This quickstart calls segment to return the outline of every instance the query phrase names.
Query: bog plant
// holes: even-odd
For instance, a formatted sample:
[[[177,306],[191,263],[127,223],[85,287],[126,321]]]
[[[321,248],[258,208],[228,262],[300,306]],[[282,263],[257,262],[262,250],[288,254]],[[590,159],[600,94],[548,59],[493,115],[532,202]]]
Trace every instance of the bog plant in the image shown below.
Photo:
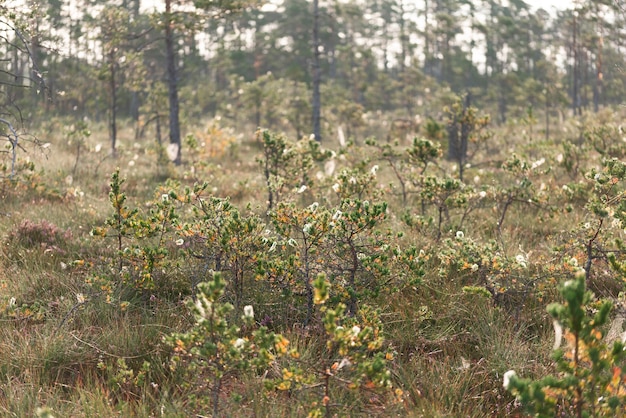
[[[184,202],[192,207],[192,218],[180,224],[176,231],[181,237],[177,242],[191,257],[195,266],[192,284],[194,288],[197,283],[205,280],[210,271],[219,271],[223,273],[231,286],[235,301],[235,306],[239,308],[244,298],[245,282],[255,274],[258,253],[263,249],[262,235],[265,229],[265,225],[258,216],[252,213],[242,213],[226,199],[203,195],[209,184],[204,184],[187,190],[184,194]]]
[[[400,149],[397,143],[392,143],[381,144],[373,138],[366,139],[366,144],[375,148],[380,160],[385,161],[391,169],[394,176],[398,182],[402,199],[402,203],[406,205],[409,195],[419,192],[424,174],[430,165],[436,164],[436,160],[442,156],[441,146],[437,143],[427,139],[415,137],[410,148]]]
[[[262,260],[259,266],[258,274],[276,286],[282,289],[284,293],[304,296],[306,309],[305,325],[312,321],[314,306],[314,295],[312,282],[321,270],[322,260],[324,256],[323,245],[329,231],[332,215],[328,209],[315,202],[302,210],[292,203],[280,203],[275,211],[271,213],[271,221],[276,233],[276,237],[270,245],[267,257]]]
[[[157,189],[157,196],[150,204],[150,208],[147,214],[143,214],[136,208],[131,208],[126,204],[127,199],[126,195],[122,190],[122,186],[125,180],[120,177],[119,169],[113,173],[111,178],[109,200],[113,210],[112,215],[105,220],[105,226],[92,228],[91,235],[106,238],[114,239],[115,255],[112,259],[116,277],[112,281],[113,287],[122,284],[138,290],[147,290],[155,287],[155,275],[164,264],[169,253],[165,242],[173,235],[174,228],[178,223],[178,214],[176,208],[180,196],[173,190],[174,184],[164,189]]]
[[[403,393],[399,388],[392,390],[392,377],[390,365],[394,358],[393,350],[384,342],[382,322],[379,317],[379,312],[364,305],[356,316],[350,315],[344,304],[340,303],[333,307],[327,305],[331,291],[331,285],[324,275],[320,273],[313,282],[314,301],[319,313],[323,331],[319,337],[324,346],[321,359],[316,359],[314,363],[302,360],[297,352],[292,352],[287,366],[283,368],[281,377],[268,385],[282,391],[288,391],[292,393],[314,391],[313,399],[307,403],[308,417],[331,417],[337,413],[341,414],[343,405],[339,403],[340,393],[344,390],[354,391],[368,397],[377,394],[382,397],[392,398],[401,402]]]
[[[385,236],[376,232],[375,228],[386,218],[387,205],[385,202],[373,203],[356,199],[344,199],[334,212],[329,224],[330,228],[325,244],[325,254],[324,269],[330,276],[340,298],[347,306],[349,315],[355,315],[358,309],[358,304],[365,294],[376,295],[384,283],[384,278],[390,274],[389,264],[390,246]]]
[[[210,395],[210,406],[214,417],[220,415],[220,396],[222,392],[224,379],[245,371],[263,372],[276,357],[286,353],[290,342],[281,335],[271,332],[265,327],[256,328],[253,307],[249,305],[244,307],[240,317],[242,327],[228,323],[234,308],[231,304],[221,301],[227,284],[219,273],[215,272],[211,280],[199,284],[195,302],[190,299],[186,305],[193,315],[194,322],[190,329],[181,333],[175,333],[167,337],[166,341],[173,349],[171,364],[172,369],[182,369],[186,375],[191,386],[198,384],[207,388]],[[207,399],[201,396],[197,400],[200,407],[204,407],[203,403]]]
[[[612,306],[611,302],[594,300],[593,294],[586,290],[585,280],[586,274],[582,268],[574,278],[563,283],[560,290],[564,303],[553,303],[548,306],[548,312],[555,322],[556,339],[553,357],[556,363],[557,373],[537,380],[521,378],[513,371],[507,372],[504,377],[504,387],[514,395],[528,413],[542,417],[565,416],[588,417],[609,417],[621,415],[626,407],[626,347],[623,341],[606,342],[603,327],[608,319]],[[560,348],[562,334],[566,342],[566,347]]]
[[[316,162],[321,162],[331,157],[332,153],[322,149],[317,141],[310,139],[304,139],[294,142],[283,136],[265,130],[257,132],[257,139],[263,148],[263,154],[257,160],[261,167],[266,184],[268,196],[268,210],[274,208],[278,202],[282,201],[286,191],[304,187],[309,189],[312,185],[312,171]]]

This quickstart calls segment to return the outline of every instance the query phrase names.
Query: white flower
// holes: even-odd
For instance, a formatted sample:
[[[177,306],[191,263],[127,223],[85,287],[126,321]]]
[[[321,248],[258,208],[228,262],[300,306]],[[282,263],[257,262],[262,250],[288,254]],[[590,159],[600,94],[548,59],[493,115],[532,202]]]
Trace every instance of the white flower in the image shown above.
[[[314,202],[307,208],[313,212],[315,212],[319,206],[319,204],[318,202]]]
[[[532,163],[531,168],[532,169],[533,169],[537,168],[545,163],[545,158],[541,158],[541,159],[536,161]]]
[[[297,243],[295,239],[294,238],[290,238],[287,243],[287,245],[288,245],[292,247],[296,247],[297,245]]]
[[[337,368],[337,370],[341,370],[343,368],[352,364],[347,358],[343,358],[339,364]]]
[[[275,250],[277,246],[277,243],[278,242],[274,241],[271,246],[269,250],[268,251],[268,252],[272,252],[275,251]]]
[[[475,184],[479,184],[480,182],[480,176],[476,175],[475,177],[474,175],[473,181]]]
[[[182,238],[180,239],[179,239],[175,242],[177,246],[182,246],[184,244],[184,240]]]
[[[205,296],[201,294],[198,298],[195,303],[195,305],[198,311],[199,316],[203,319],[206,318],[206,312],[203,304],[207,304],[210,308],[211,303],[207,300]]]
[[[63,262],[60,262],[60,266],[62,270],[68,269],[67,268],[67,264]]]
[[[523,268],[527,268],[528,266],[528,261],[525,255],[521,254],[518,254],[515,258],[516,262]]]
[[[245,343],[245,340],[241,338],[237,338],[233,344],[234,348],[238,350],[242,349]]]
[[[516,377],[517,376],[515,371],[513,370],[509,370],[504,374],[503,381],[503,387],[508,390],[509,387],[511,382],[511,379]]]
[[[463,231],[457,231],[456,234],[456,238],[458,239],[462,239],[464,238],[464,234]]]
[[[128,166],[131,167],[135,165],[135,161],[134,160],[130,160],[128,163]]]
[[[305,224],[302,230],[304,234],[309,235],[311,230],[313,226],[312,223],[309,223]]]
[[[332,219],[333,220],[337,220],[341,218],[342,214],[342,212],[338,210],[333,214]]]
[[[298,194],[300,194],[307,190],[308,187],[306,185],[302,185],[297,191]]]
[[[253,306],[251,305],[246,305],[244,308],[244,315],[246,318],[250,318],[253,319],[254,317],[254,313]]]
[[[480,267],[476,264],[472,264],[471,269],[472,272],[476,272],[479,268]]]
[[[9,301],[9,307],[15,307],[16,305],[16,299],[15,297],[11,297]]]
[[[558,163],[562,163],[564,158],[563,155],[564,154],[559,154],[556,156],[556,160]]]
[[[80,305],[81,304],[85,303],[85,298],[83,294],[81,293],[77,293],[76,295],[77,301]]]
[[[338,183],[335,183],[334,185],[333,183],[332,190],[337,193],[340,191],[340,185]]]
[[[102,148],[102,143],[101,145],[100,143],[96,145],[94,149],[94,150],[96,153],[100,152]]]
[[[480,191],[479,193],[479,197],[481,198],[485,198],[487,195],[486,191]]]
[[[354,184],[358,183],[357,182],[356,178],[353,175],[351,178],[350,176],[349,183]]]
[[[379,167],[378,165],[374,165],[371,170],[371,174],[374,175],[376,175],[377,171],[378,171]]]
[[[167,202],[169,199],[169,195],[167,194],[162,194],[161,199],[163,202]]]
[[[361,328],[358,326],[356,325],[352,327],[351,331],[354,337],[358,336],[361,331]]]

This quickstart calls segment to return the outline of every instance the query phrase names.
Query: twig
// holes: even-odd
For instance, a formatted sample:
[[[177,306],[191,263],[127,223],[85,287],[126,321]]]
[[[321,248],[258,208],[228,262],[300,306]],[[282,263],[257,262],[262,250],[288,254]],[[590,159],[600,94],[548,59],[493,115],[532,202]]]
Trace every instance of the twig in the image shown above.
[[[15,174],[15,169],[17,152],[18,144],[19,137],[17,132],[14,128],[12,124],[8,121],[6,119],[0,118],[0,123],[4,123],[12,133],[14,138],[12,141],[11,134],[7,136],[11,144],[12,149],[12,153],[11,172],[10,179],[12,180]]]
[[[139,355],[133,356],[120,356],[112,354],[100,348],[93,344],[83,340],[76,336],[74,333],[71,332],[68,334],[78,341],[92,348],[100,353],[109,357],[120,359],[133,359],[142,358],[149,354],[156,352],[154,350],[150,352]]]

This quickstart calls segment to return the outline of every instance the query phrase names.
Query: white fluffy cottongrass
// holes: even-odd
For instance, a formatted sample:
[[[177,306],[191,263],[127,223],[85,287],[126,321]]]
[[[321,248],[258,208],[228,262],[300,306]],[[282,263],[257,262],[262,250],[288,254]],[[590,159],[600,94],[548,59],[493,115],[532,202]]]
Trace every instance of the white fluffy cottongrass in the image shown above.
[[[508,390],[510,385],[511,381],[512,378],[516,377],[516,373],[514,370],[510,370],[506,372],[503,377],[503,387]]]
[[[234,348],[238,350],[240,350],[244,347],[245,343],[245,340],[242,338],[237,338],[233,344]]]
[[[252,305],[247,305],[245,306],[244,307],[244,317],[252,319],[254,318],[254,310]]]
[[[517,256],[516,254],[515,260],[518,265],[523,268],[527,268],[528,266],[528,261],[527,257],[523,254],[518,254]]]
[[[179,148],[178,144],[172,143],[166,147],[166,153],[168,157],[171,161],[175,161],[177,159]]]
[[[455,236],[457,240],[458,239],[463,239],[464,237],[464,232],[462,231],[457,231]]]
[[[531,169],[535,169],[539,167],[545,163],[545,158],[542,158],[536,161],[531,164]]]
[[[206,319],[207,315],[207,313],[205,309],[205,306],[210,309],[211,305],[211,302],[202,294],[201,293],[195,303],[195,306],[199,315],[200,319],[198,322],[200,322]]]

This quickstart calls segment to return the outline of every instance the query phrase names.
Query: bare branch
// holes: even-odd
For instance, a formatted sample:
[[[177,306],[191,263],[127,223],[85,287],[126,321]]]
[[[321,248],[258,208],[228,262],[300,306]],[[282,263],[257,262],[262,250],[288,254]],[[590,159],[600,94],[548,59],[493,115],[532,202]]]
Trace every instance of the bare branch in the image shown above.
[[[14,128],[12,124],[8,121],[4,119],[0,118],[0,122],[5,124],[12,133],[13,137],[13,140],[10,135],[6,135],[11,144],[12,150],[12,155],[11,172],[10,179],[13,179],[15,172],[16,159],[17,153],[18,143],[19,137],[17,132]]]

